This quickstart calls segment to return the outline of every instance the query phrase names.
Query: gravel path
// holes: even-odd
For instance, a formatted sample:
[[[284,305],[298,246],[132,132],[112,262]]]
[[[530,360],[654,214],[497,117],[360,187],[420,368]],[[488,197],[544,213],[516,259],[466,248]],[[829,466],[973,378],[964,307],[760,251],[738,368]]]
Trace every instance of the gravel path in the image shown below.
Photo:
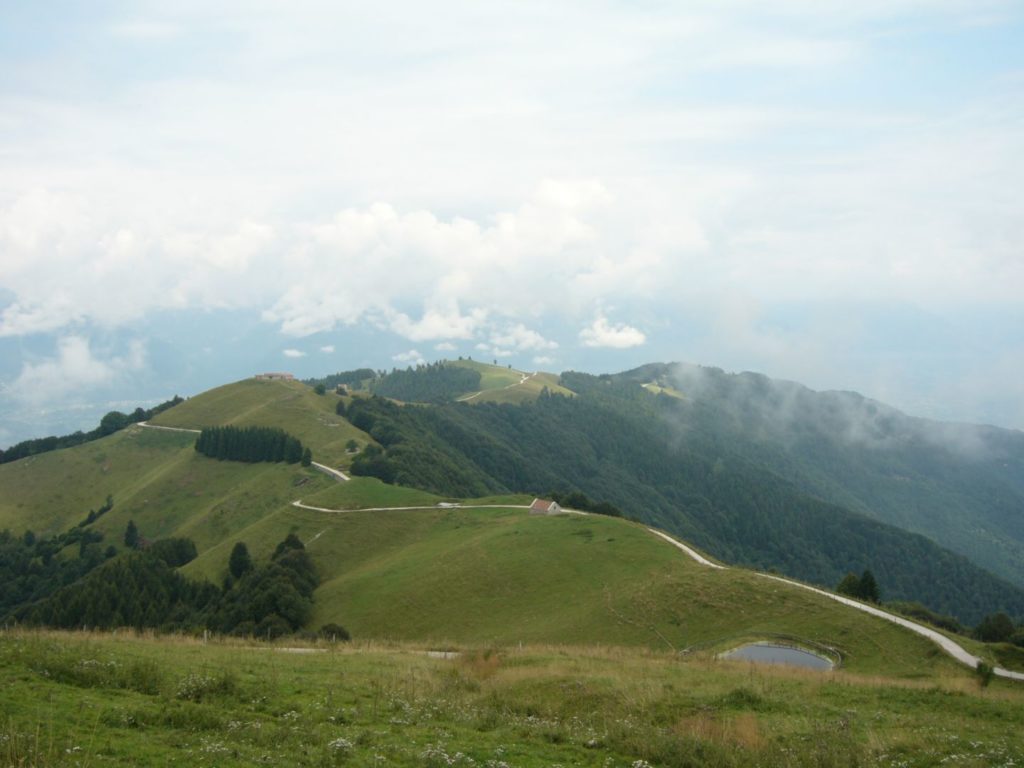
[[[856,609],[899,625],[934,642],[947,653],[962,664],[975,668],[982,659],[970,653],[956,642],[936,630],[853,599],[782,577],[757,572],[759,577],[776,581],[810,591]],[[691,548],[662,532],[649,528],[650,532],[667,541],[682,551],[701,565],[724,570],[724,566],[711,562]],[[1000,677],[1024,682],[1024,673],[1012,671],[999,667],[994,667],[994,674]]]

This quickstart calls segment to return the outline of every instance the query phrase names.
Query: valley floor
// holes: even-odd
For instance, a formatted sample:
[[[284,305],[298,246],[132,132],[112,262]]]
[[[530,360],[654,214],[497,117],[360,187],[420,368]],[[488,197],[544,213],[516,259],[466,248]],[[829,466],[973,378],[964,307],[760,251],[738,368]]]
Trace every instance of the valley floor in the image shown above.
[[[0,737],[0,763],[7,765],[385,765],[518,767],[564,765],[640,768],[648,766],[1019,765],[1024,761],[1024,688],[998,680],[983,689],[969,672],[910,680],[766,667],[633,649],[586,647],[459,648],[460,654],[428,654],[424,646],[378,643],[310,647],[308,653],[242,642],[128,635],[7,631],[0,634],[0,673],[6,681]]]

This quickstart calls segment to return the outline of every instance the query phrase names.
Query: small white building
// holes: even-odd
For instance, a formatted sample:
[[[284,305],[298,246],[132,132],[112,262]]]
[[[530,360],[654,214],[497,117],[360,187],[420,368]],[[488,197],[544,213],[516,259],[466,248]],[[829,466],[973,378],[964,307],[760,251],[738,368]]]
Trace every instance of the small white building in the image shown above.
[[[555,502],[550,500],[535,498],[530,507],[529,513],[535,515],[557,515],[562,513],[561,507]]]
[[[294,375],[286,372],[266,372],[268,373],[257,374],[253,377],[257,380],[275,380],[290,381],[294,380]]]

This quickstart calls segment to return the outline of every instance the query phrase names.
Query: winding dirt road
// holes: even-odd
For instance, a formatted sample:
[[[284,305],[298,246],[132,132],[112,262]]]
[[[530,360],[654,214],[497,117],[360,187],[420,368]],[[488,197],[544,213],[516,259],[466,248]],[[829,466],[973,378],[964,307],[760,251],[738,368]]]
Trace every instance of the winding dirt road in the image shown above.
[[[936,630],[853,599],[782,577],[763,573],[756,573],[759,577],[776,581],[815,593],[856,609],[899,625],[934,642],[948,654],[962,664],[975,668],[982,659],[970,653],[956,642]],[[649,528],[650,532],[672,544],[701,565],[717,569],[725,569],[725,566],[711,562],[691,548],[662,532]],[[999,667],[994,667],[994,674],[1000,677],[1024,682],[1024,673],[1012,671]]]

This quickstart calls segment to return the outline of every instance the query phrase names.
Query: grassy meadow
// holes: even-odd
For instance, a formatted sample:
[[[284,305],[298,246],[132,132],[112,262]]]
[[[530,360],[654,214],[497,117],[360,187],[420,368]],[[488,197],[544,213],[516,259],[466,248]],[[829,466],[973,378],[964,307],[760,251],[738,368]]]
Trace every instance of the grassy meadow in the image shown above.
[[[6,464],[0,464],[0,519],[2,526],[18,531],[31,528],[38,533],[56,533],[80,522],[90,510],[102,506],[108,494],[115,496],[115,504],[144,492],[148,486],[173,473],[176,467],[193,456],[194,435],[134,427],[74,448],[57,450]]]
[[[304,494],[314,494],[337,483],[317,471],[286,464],[251,464],[214,460],[194,452],[195,435],[133,426],[107,437],[72,449],[59,450],[0,466],[0,486],[5,490],[0,501],[1,526],[18,532],[30,528],[38,534],[54,534],[78,524],[110,494],[115,507],[90,527],[105,533],[107,542],[119,545],[128,520],[134,520],[148,540],[180,535],[193,539],[200,550],[214,545]]]
[[[510,768],[571,765],[616,768],[656,766],[1012,766],[1024,762],[1024,688],[996,682],[983,690],[968,672],[918,680],[897,680],[842,671],[823,673],[718,661],[708,654],[685,656],[650,650],[587,646],[461,646],[453,659],[428,655],[429,646],[373,642],[295,647],[171,637],[10,631],[0,633],[0,664],[5,680],[0,729],[0,764],[9,765],[400,766]]]
[[[545,387],[552,393],[573,396],[573,392],[559,384],[558,374],[525,372],[471,360],[452,361],[453,365],[469,368],[481,373],[480,393],[471,393],[472,397],[466,400],[472,404],[478,404],[487,402],[515,404],[535,400]]]
[[[763,578],[743,569],[717,570],[702,567],[642,526],[618,519],[595,516],[536,517],[517,509],[430,509],[326,513],[285,505],[204,551],[182,570],[187,575],[219,583],[226,573],[229,554],[236,540],[244,541],[256,559],[265,558],[289,532],[302,538],[321,575],[311,628],[332,622],[345,626],[355,637],[436,643],[515,644],[530,643],[607,644],[669,650],[724,648],[746,639],[781,636],[814,648],[832,648],[850,671],[915,679],[945,673],[960,674],[956,665],[927,640],[815,594]]]
[[[197,429],[202,427],[230,425],[278,427],[296,436],[313,451],[315,461],[332,466],[347,466],[351,459],[345,445],[353,438],[362,446],[369,439],[335,411],[339,397],[331,392],[319,396],[311,388],[297,381],[269,381],[246,379],[213,389],[196,396],[160,414],[152,420],[153,425]]]

